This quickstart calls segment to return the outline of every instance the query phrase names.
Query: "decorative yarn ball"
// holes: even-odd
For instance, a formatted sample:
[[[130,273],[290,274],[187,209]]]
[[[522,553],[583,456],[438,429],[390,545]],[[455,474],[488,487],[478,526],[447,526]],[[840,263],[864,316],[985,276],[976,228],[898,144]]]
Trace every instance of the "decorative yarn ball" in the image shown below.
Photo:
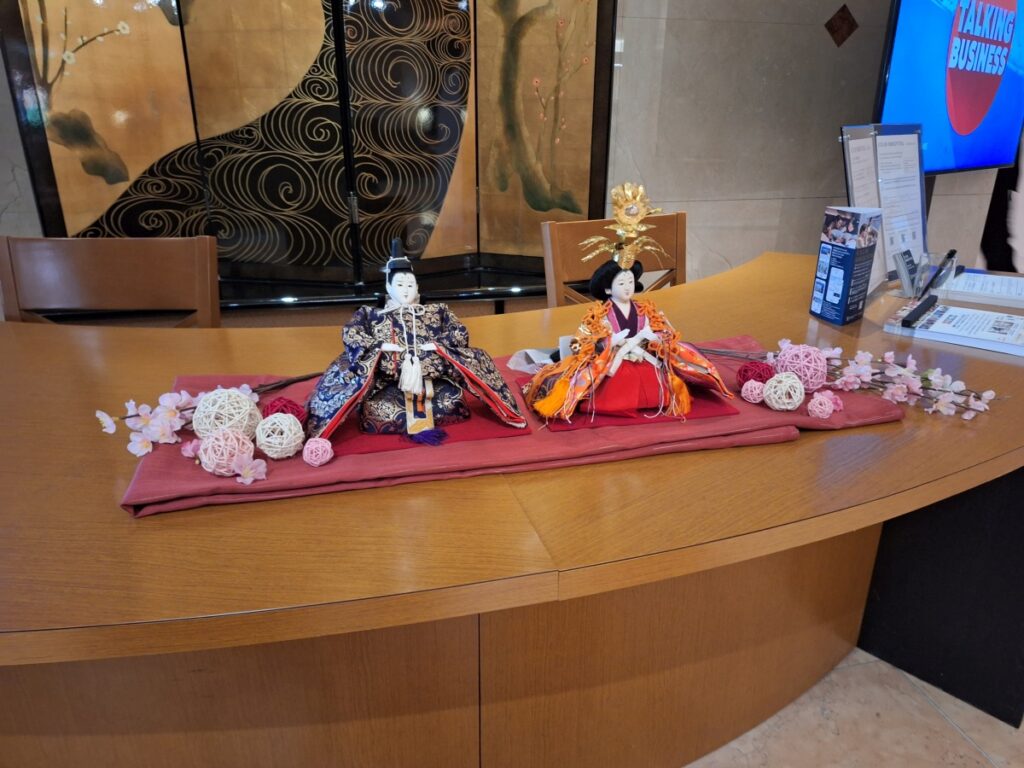
[[[762,383],[767,382],[776,372],[775,368],[767,362],[751,361],[743,364],[737,371],[737,385],[741,390],[747,381],[756,381]]]
[[[833,412],[837,413],[844,411],[844,402],[838,393],[830,389],[822,389],[815,393],[815,396],[827,399],[833,404]]]
[[[805,393],[803,385],[798,377],[792,372],[784,372],[775,375],[765,384],[763,393],[765,404],[772,409],[778,411],[792,411],[797,409],[803,401]]]
[[[250,438],[238,430],[232,429],[220,429],[203,438],[197,455],[203,469],[216,475],[229,476],[236,474],[233,468],[233,464],[236,458],[252,459],[254,452],[254,446]]]
[[[260,421],[256,429],[256,446],[271,459],[282,459],[290,457],[301,449],[305,437],[303,428],[297,417],[289,413],[275,413]]]
[[[834,406],[832,400],[826,397],[820,396],[820,393],[815,393],[808,403],[807,408],[808,414],[813,417],[821,419],[827,419],[834,413]]]
[[[206,393],[199,402],[193,414],[192,427],[198,438],[204,439],[220,429],[235,429],[251,439],[261,418],[259,411],[249,397],[236,389],[219,389]]]
[[[309,439],[306,443],[303,449],[303,458],[306,463],[314,467],[318,467],[324,465],[332,459],[334,455],[332,444],[329,440],[322,438],[315,437]]]
[[[749,379],[742,385],[741,392],[741,397],[746,401],[755,404],[763,402],[764,398],[764,383],[755,379]]]
[[[293,415],[299,420],[302,425],[305,425],[308,415],[306,410],[303,406],[291,399],[284,397],[278,397],[267,404],[262,410],[262,416],[266,418],[276,413],[285,413]]]
[[[790,344],[782,349],[776,357],[775,364],[776,371],[780,373],[789,372],[795,374],[800,380],[806,392],[812,392],[822,387],[827,382],[827,357],[823,351],[813,346],[802,344]]]

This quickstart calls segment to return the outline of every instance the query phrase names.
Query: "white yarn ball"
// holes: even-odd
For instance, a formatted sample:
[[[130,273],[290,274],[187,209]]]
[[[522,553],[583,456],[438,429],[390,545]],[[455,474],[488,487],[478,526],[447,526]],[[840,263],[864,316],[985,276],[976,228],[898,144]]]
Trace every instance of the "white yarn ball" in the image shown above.
[[[281,459],[290,457],[302,448],[305,437],[304,431],[300,422],[294,415],[287,413],[275,413],[260,421],[256,429],[256,446],[271,459]]]
[[[195,409],[192,420],[192,429],[200,439],[204,439],[219,429],[235,429],[250,439],[255,435],[256,426],[262,418],[256,406],[248,396],[235,388],[214,390],[204,395]]]
[[[236,474],[233,465],[236,458],[252,459],[254,452],[254,446],[252,442],[247,436],[236,430],[228,429],[222,429],[214,432],[203,439],[197,454],[203,469],[216,475],[229,476]]]
[[[802,404],[805,393],[804,387],[797,375],[790,372],[783,372],[775,375],[764,384],[763,397],[765,404],[772,409],[778,411],[794,411]]]

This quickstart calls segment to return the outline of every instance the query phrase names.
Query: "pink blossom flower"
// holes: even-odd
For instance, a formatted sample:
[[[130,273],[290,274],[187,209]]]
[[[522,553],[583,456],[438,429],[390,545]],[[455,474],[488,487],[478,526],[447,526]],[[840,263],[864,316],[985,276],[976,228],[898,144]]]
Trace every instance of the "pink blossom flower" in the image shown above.
[[[944,392],[935,399],[934,410],[935,410],[944,415],[954,415],[956,412],[956,407],[953,401],[953,393],[949,392]]]
[[[101,423],[103,433],[112,434],[116,431],[116,425],[111,416],[105,412],[98,409],[95,413],[96,417]]]
[[[941,367],[927,370],[923,373],[922,378],[927,380],[929,388],[947,390],[952,386],[952,376],[943,374]]]
[[[778,346],[780,350],[784,349],[792,344],[791,340],[787,338],[783,338],[778,341]]]
[[[908,373],[916,373],[917,369],[917,364],[913,357],[908,354],[904,367]]]
[[[176,408],[163,405],[159,405],[153,413],[153,421],[166,422],[169,424],[172,431],[177,431],[183,427],[185,423],[185,419],[181,416],[180,411]]]
[[[152,409],[149,405],[143,404],[135,410],[136,416],[125,419],[126,426],[133,430],[141,430],[148,426],[153,417]],[[128,401],[132,403],[135,401]]]
[[[140,432],[151,441],[161,443],[175,443],[180,441],[180,437],[176,433],[171,421],[165,415],[153,418]]]
[[[852,391],[860,388],[861,380],[859,376],[846,374],[844,373],[841,377],[834,382],[834,386],[839,389],[846,391]]]
[[[137,409],[136,404],[134,400],[129,400],[125,402],[126,416],[130,416],[136,413]]]
[[[919,396],[923,394],[921,379],[917,376],[912,374],[904,374],[899,377],[898,381],[906,386],[909,394]]]
[[[887,383],[881,397],[895,403],[906,402],[908,398],[908,391],[906,385],[899,383]]]
[[[197,439],[194,439],[187,442],[184,442],[181,447],[181,452],[184,457],[193,459],[197,457],[198,451],[201,445],[201,440]]]
[[[141,432],[135,431],[130,434],[130,441],[127,447],[128,451],[140,458],[153,450],[153,442]]]
[[[989,410],[989,406],[985,401],[977,399],[973,393],[969,397],[966,404],[967,408],[976,412],[983,412]]]
[[[983,403],[987,403],[994,399],[996,394],[992,389],[982,392],[980,396]]]
[[[236,481],[243,484],[249,485],[255,480],[261,480],[266,479],[267,467],[266,462],[261,459],[255,459],[250,457],[240,456],[232,462],[232,468],[237,474]]]
[[[869,352],[861,351],[859,350],[854,357],[854,363],[859,366],[870,366],[874,359],[873,355]]]
[[[874,371],[870,365],[866,365],[852,362],[842,369],[842,377],[849,379],[855,378],[864,383],[870,383],[874,375]]]
[[[895,364],[895,354],[893,351],[889,351],[884,353],[882,358],[884,362],[890,365]]]
[[[182,398],[181,393],[171,392],[160,395],[158,400],[159,406],[169,409],[177,409],[180,405]]]
[[[957,380],[952,382],[949,388],[953,393],[959,393],[963,391],[966,387],[963,381]]]
[[[962,419],[967,420],[972,420],[977,415],[977,411],[971,410],[967,410],[962,415]]]

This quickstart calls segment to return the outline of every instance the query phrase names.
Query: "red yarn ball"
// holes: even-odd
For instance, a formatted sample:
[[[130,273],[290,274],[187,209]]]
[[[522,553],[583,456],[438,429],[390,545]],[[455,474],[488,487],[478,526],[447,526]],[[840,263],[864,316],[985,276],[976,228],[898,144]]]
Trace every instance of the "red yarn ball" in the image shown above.
[[[757,361],[751,361],[743,364],[737,371],[737,388],[741,389],[746,382],[751,380],[765,383],[774,376],[776,372],[773,366],[769,363]]]
[[[284,397],[279,397],[266,404],[262,411],[262,416],[266,418],[273,414],[280,413],[290,414],[296,417],[303,426],[305,426],[308,414],[304,407],[291,399]]]

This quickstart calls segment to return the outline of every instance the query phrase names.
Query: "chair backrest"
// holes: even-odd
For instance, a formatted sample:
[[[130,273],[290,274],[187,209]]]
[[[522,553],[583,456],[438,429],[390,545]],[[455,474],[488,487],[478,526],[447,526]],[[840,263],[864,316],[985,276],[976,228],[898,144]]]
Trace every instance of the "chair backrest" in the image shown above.
[[[593,272],[604,259],[597,257],[587,262],[580,261],[585,252],[578,244],[593,235],[606,235],[614,240],[615,232],[604,228],[614,221],[610,219],[567,222],[545,222],[541,223],[544,254],[548,306],[553,307],[573,303],[583,303],[593,301],[592,297],[574,289],[570,284],[588,281]],[[685,282],[686,266],[686,212],[648,216],[644,221],[654,227],[645,233],[658,242],[668,255],[668,259],[661,257],[661,264],[653,255],[645,254],[640,258],[647,273],[663,272],[652,282],[643,277],[645,290],[649,291],[669,285]]]
[[[2,291],[4,320],[47,321],[37,313],[58,310],[195,310],[179,324],[218,328],[220,320],[216,238],[207,236],[186,238],[0,238],[0,287]]]

